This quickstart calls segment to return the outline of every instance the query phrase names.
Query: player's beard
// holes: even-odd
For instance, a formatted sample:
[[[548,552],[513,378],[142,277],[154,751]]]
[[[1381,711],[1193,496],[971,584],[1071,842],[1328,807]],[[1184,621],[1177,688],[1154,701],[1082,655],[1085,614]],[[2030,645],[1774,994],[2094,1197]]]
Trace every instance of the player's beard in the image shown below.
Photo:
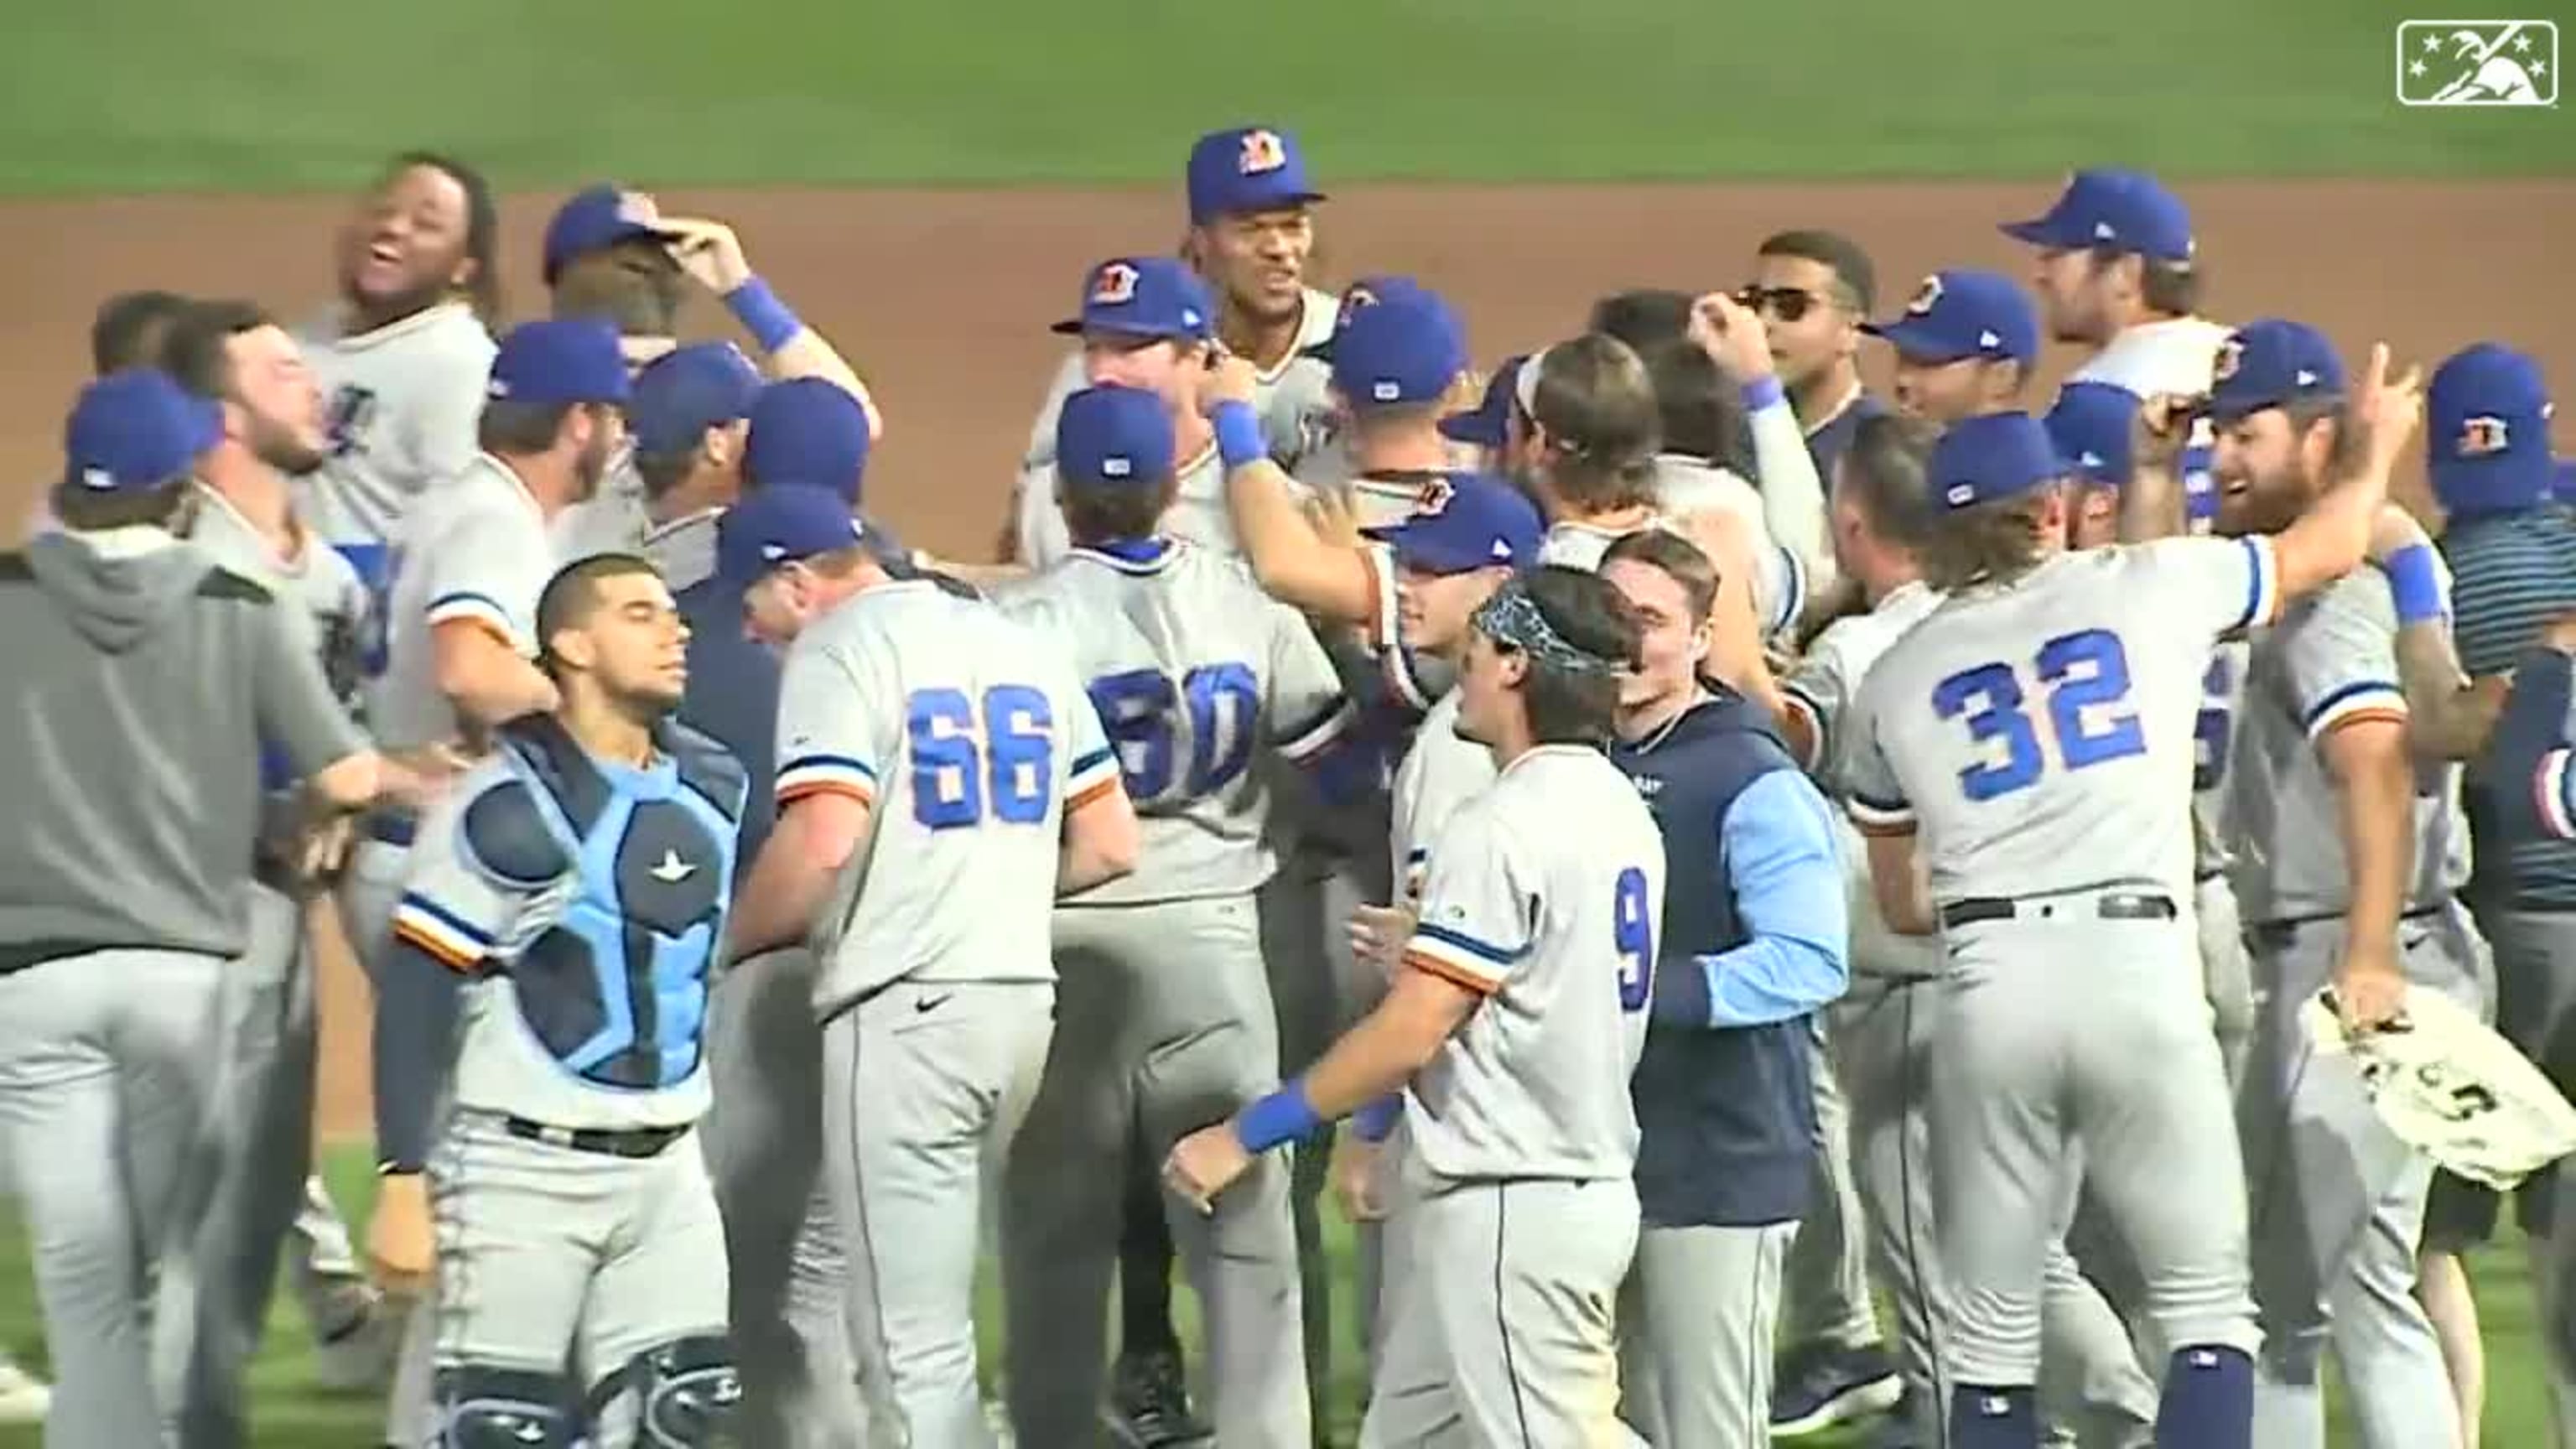
[[[617,450],[604,431],[593,435],[576,461],[575,474],[575,502],[589,502],[597,496],[607,473],[616,458]]]
[[[324,448],[303,441],[292,426],[265,415],[245,409],[250,431],[245,441],[249,451],[264,465],[289,478],[305,477],[318,470],[328,458]]]

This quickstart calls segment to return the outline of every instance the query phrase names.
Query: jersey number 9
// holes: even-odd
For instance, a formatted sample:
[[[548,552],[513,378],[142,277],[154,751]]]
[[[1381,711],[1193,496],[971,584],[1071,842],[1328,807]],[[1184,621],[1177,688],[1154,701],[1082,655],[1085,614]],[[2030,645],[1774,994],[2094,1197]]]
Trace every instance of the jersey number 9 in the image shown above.
[[[1651,999],[1655,924],[1651,917],[1647,877],[1641,869],[1629,866],[1617,875],[1614,890],[1614,944],[1620,959],[1618,983],[1621,1011],[1632,1014],[1645,1009]]]
[[[1003,684],[985,689],[979,705],[961,690],[942,688],[916,690],[907,701],[907,735],[912,765],[911,791],[915,821],[932,831],[972,826],[989,817],[1013,825],[1036,825],[1045,822],[1053,793],[1053,718],[1046,693],[1028,686]]]
[[[2035,676],[2047,687],[2046,706],[2062,767],[2071,771],[2146,752],[2143,732],[2134,710],[2111,711],[2126,703],[2132,684],[2124,647],[2117,635],[2095,628],[2047,640],[2034,659]],[[1942,720],[1964,717],[1970,737],[1980,746],[2001,745],[2001,759],[1987,758],[1957,772],[1966,798],[1982,803],[2035,785],[2045,770],[2045,760],[2017,670],[1998,661],[1963,670],[1940,681],[1933,691],[1932,706]]]
[[[1191,669],[1177,681],[1161,671],[1141,668],[1092,680],[1088,693],[1118,756],[1126,792],[1139,806],[1172,802],[1178,773],[1178,799],[1198,799],[1219,790],[1241,775],[1249,762],[1261,703],[1258,678],[1247,664],[1224,661]],[[1187,771],[1176,771],[1176,733],[1187,739]]]

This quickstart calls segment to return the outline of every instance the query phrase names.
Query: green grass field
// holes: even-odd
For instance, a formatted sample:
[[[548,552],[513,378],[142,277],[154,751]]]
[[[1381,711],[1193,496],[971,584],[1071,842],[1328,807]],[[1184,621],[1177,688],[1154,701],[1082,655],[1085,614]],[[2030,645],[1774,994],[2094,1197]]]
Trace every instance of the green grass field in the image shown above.
[[[2486,1334],[2490,1388],[2484,1442],[2499,1449],[2534,1449],[2549,1442],[2545,1385],[2534,1328],[2530,1288],[2518,1242],[2483,1251],[2472,1265]],[[381,1405],[373,1398],[323,1394],[313,1387],[307,1364],[309,1339],[292,1303],[281,1293],[272,1316],[267,1344],[253,1374],[256,1442],[264,1449],[352,1449],[373,1444],[381,1423]],[[22,1234],[0,1232],[0,1341],[32,1368],[42,1364],[42,1330],[30,1291]],[[1354,1442],[1361,1385],[1357,1344],[1346,1330],[1338,1335],[1334,1361],[1336,1418],[1344,1443]],[[366,1152],[350,1148],[334,1154],[325,1167],[338,1201],[362,1206],[373,1180]],[[1352,1278],[1349,1229],[1327,1208],[1326,1219],[1337,1293],[1347,1295]],[[988,1280],[982,1324],[986,1367],[997,1362],[999,1312]],[[34,1429],[0,1428],[0,1449],[37,1449],[40,1437]],[[1195,1340],[1195,1309],[1184,1291],[1177,1304],[1186,1340]],[[1848,1440],[1831,1438],[1808,1443],[1840,1449]],[[363,1232],[362,1218],[352,1218],[352,1232]],[[2339,1422],[2334,1443],[2344,1443]]]
[[[2576,162],[2563,112],[2406,111],[2393,101],[2394,27],[2403,0],[2181,0],[2090,9],[2042,0],[1935,5],[1839,0],[1759,7],[1650,0],[1314,0],[1292,7],[1210,5],[1203,0],[1003,1],[969,7],[779,0],[732,8],[661,0],[463,0],[357,9],[311,0],[96,0],[38,7],[14,27],[0,82],[0,194],[341,187],[400,145],[438,143],[473,157],[513,185],[561,184],[608,173],[646,185],[1170,181],[1189,134],[1258,112],[1300,128],[1329,179],[1606,179],[1739,177],[2052,176],[2075,160],[2142,163],[2179,175],[2565,174]]]

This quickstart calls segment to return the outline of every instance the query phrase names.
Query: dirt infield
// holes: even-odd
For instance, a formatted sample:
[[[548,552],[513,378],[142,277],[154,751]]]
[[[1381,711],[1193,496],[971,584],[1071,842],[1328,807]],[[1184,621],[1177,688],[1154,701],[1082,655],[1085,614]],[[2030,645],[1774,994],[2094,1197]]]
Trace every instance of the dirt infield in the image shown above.
[[[1058,341],[1044,327],[1069,309],[1083,267],[1105,254],[1170,247],[1181,224],[1176,196],[1142,191],[663,193],[665,211],[702,211],[735,223],[757,268],[852,357],[884,400],[890,431],[868,481],[871,505],[914,542],[939,550],[976,550],[990,538]],[[1900,304],[1920,273],[1940,265],[1986,265],[2019,274],[2027,255],[1993,230],[1996,220],[2032,214],[2050,199],[2044,188],[1947,185],[1767,186],[1610,188],[1360,187],[1338,193],[1322,213],[1329,272],[1400,271],[1420,276],[1463,304],[1480,359],[1543,343],[1576,326],[1590,298],[1623,285],[1728,285],[1741,281],[1760,236],[1786,226],[1830,226],[1858,236],[1879,260],[1883,310]],[[2322,325],[2350,350],[2380,339],[2427,363],[2468,340],[2496,336],[2537,352],[2563,386],[2576,375],[2576,284],[2549,257],[2576,232],[2576,182],[2448,183],[2222,183],[2189,188],[2219,318],[2290,315]],[[0,479],[9,480],[5,520],[58,465],[58,421],[86,366],[86,323],[106,292],[142,286],[251,297],[298,317],[325,298],[335,200],[151,199],[0,206],[0,231],[14,240],[0,311]],[[328,1129],[363,1128],[365,1067],[357,1012],[335,1011],[324,1086]],[[504,208],[511,291],[522,312],[538,310],[534,244],[554,196],[526,196]],[[358,1006],[363,994],[334,952],[331,1003]]]

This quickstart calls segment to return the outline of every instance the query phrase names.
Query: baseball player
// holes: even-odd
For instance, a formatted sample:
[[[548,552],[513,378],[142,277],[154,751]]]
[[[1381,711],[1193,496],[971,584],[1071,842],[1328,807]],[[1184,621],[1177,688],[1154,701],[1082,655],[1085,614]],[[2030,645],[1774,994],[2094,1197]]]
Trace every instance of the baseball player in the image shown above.
[[[1942,935],[1944,1043],[1927,1070],[1934,1194],[1943,1261],[1957,1289],[1949,1425],[1960,1449],[2035,1445],[2038,1307],[2046,1250],[2066,1196],[2069,1149],[2144,1276],[2146,1310],[2171,1357],[2156,1430],[2160,1442],[2245,1446],[2250,1440],[2256,1334],[2248,1291],[2243,1210],[2230,1188],[2246,1179],[2233,1139],[2206,1126],[2224,1118],[2227,1085],[2204,1005],[2175,966],[2196,953],[2187,904],[2192,839],[2187,810],[2192,689],[2218,636],[2271,619],[2279,599],[2308,594],[2358,563],[2415,399],[2413,378],[2386,384],[2384,350],[2366,380],[2367,454],[2278,535],[2067,553],[2062,463],[2039,423],[2015,412],[1962,420],[1935,449],[1927,482],[1941,516],[1922,553],[1926,582],[1950,597],[1887,650],[1860,685],[1853,712],[1852,814],[1867,834],[1875,895],[1893,928]]]
[[[1404,1244],[1361,1443],[1370,1446],[1434,1442],[1616,1444],[1628,1437],[1615,1421],[1614,1299],[1636,1244],[1636,1119],[1627,1096],[1652,992],[1665,877],[1662,842],[1635,791],[1603,757],[1621,673],[1635,664],[1637,631],[1608,583],[1575,570],[1543,567],[1506,585],[1479,610],[1462,680],[1459,728],[1493,752],[1497,782],[1454,814],[1434,844],[1419,911],[1383,1001],[1294,1082],[1175,1145],[1165,1171],[1174,1189],[1212,1211],[1262,1154],[1402,1087],[1408,1177],[1395,1227]]]
[[[1290,472],[1309,491],[1346,493],[1360,527],[1373,529],[1402,520],[1427,480],[1457,467],[1462,449],[1438,426],[1445,416],[1463,406],[1474,385],[1463,327],[1447,300],[1410,276],[1383,274],[1360,278],[1342,289],[1333,337],[1301,354],[1301,362],[1320,370],[1322,395],[1328,409],[1311,419],[1310,434]],[[1435,398],[1397,397],[1397,388],[1383,387],[1386,396],[1352,399],[1333,377],[1334,358],[1348,329],[1363,311],[1388,302],[1407,304],[1420,314],[1424,373],[1447,369],[1448,382]],[[1363,449],[1372,461],[1360,464]]]
[[[2051,339],[2092,349],[2068,380],[2109,382],[2144,397],[2196,395],[2207,388],[2209,363],[2230,329],[2196,315],[2202,283],[2189,213],[2181,201],[2152,177],[2135,171],[2102,168],[2076,171],[2046,213],[2035,219],[2000,224],[2003,234],[2037,249],[2032,278]]]
[[[197,1241],[188,1175],[218,1078],[226,971],[248,948],[253,841],[261,835],[263,796],[253,761],[268,742],[316,803],[334,812],[364,808],[391,791],[416,804],[429,786],[417,772],[368,748],[324,677],[308,618],[180,539],[198,497],[190,473],[227,435],[223,409],[149,368],[99,379],[82,393],[65,427],[66,467],[53,501],[61,529],[0,560],[0,639],[19,685],[0,734],[15,822],[0,872],[0,1150],[36,1250],[34,1268],[55,1375],[47,1442],[80,1446],[153,1445],[165,1434],[146,1338],[149,1284],[165,1252]]]
[[[778,820],[738,899],[731,951],[736,956],[807,940],[818,963],[813,1006],[824,1030],[826,1180],[848,1255],[848,1322],[872,1435],[927,1445],[989,1445],[977,1390],[972,1297],[985,1172],[1006,1154],[1038,1082],[1052,1030],[1055,976],[1046,951],[1052,900],[1126,874],[1136,861],[1137,825],[1097,715],[1056,642],[931,579],[895,580],[874,558],[846,499],[829,488],[766,481],[719,520],[721,575],[744,587],[746,618],[762,638],[788,643],[778,714]]]
[[[2416,1250],[2432,1168],[2378,1121],[2350,1056],[2318,1053],[2297,1015],[2322,990],[2354,1034],[2388,1024],[2410,979],[2482,1010],[2487,948],[2454,895],[2467,882],[2467,842],[2455,767],[2419,764],[2410,752],[2406,698],[2396,682],[2394,637],[2400,625],[2443,612],[2434,550],[2421,545],[2408,557],[2356,572],[2293,610],[2256,642],[2227,784],[2239,850],[2234,877],[2253,953],[2260,1014],[2242,1095],[2241,1129],[2249,1158],[2275,1167],[2251,1179],[2257,1296],[2264,1335],[2257,1424],[2265,1445],[2323,1445],[2322,1360],[2330,1340],[2343,1365],[2359,1441],[2369,1446],[2455,1445],[2459,1426],[2439,1345],[2413,1292]],[[2378,389],[2375,375],[2354,395],[2330,343],[2305,325],[2267,318],[2232,333],[2218,364],[2209,403],[2222,496],[2220,532],[2246,536],[2276,525],[2313,497],[2335,459],[2365,447],[2373,463],[2414,417],[2352,416]],[[2357,423],[2364,438],[2338,438]]]
[[[1888,322],[1864,322],[1861,331],[1888,343],[1893,354],[1892,395],[1899,411],[1945,424],[1966,416],[2014,409],[2027,387],[2039,350],[2037,318],[2020,287],[1997,273],[1949,268],[1926,276],[1898,318]]]
[[[665,586],[640,557],[597,554],[551,578],[536,609],[542,662],[562,702],[501,727],[494,752],[423,822],[394,915],[392,952],[461,976],[464,1003],[445,1126],[428,1169],[439,1234],[434,1446],[574,1442],[573,1400],[592,1446],[715,1446],[740,1391],[725,1333],[726,1275],[721,1223],[694,1129],[710,1097],[702,1047],[708,978],[723,932],[744,783],[739,766],[714,742],[667,721],[685,685],[684,627]]]
[[[1320,370],[1306,352],[1329,339],[1339,317],[1335,296],[1306,285],[1315,243],[1312,205],[1325,197],[1311,186],[1302,148],[1291,132],[1257,125],[1212,132],[1195,140],[1185,169],[1189,218],[1179,260],[1202,280],[1209,333],[1256,368],[1256,405],[1270,452],[1292,469],[1327,408]],[[1037,413],[1013,495],[1013,524],[1005,539],[1004,558],[1041,569],[1063,550],[1033,556],[1022,548],[1029,536],[1019,521],[1051,493],[1056,413],[1071,392],[1118,379],[1095,374],[1085,348],[1061,362]]]
[[[510,718],[557,706],[557,688],[536,663],[535,607],[554,566],[547,525],[568,506],[595,493],[621,443],[629,380],[613,331],[594,321],[538,321],[509,332],[494,358],[477,429],[480,452],[405,519],[385,612],[386,666],[368,685],[368,719],[379,740],[405,748],[463,738],[477,743]],[[390,952],[390,924],[418,821],[403,813],[370,817],[339,893],[341,916],[378,996],[372,1040],[379,1188],[368,1237],[379,1280],[400,1295],[426,1288],[432,1247],[424,1168],[458,1007],[452,974],[421,969],[417,957]],[[428,1304],[416,1310],[393,1391],[392,1439],[409,1446],[426,1434],[429,1391]]]
[[[397,156],[338,234],[339,304],[300,338],[326,397],[330,458],[311,478],[307,512],[318,533],[349,556],[371,588],[381,591],[391,583],[385,550],[396,524],[425,490],[459,473],[475,455],[475,427],[495,346],[488,330],[498,310],[497,209],[488,182],[461,161],[427,152]]]
[[[1704,687],[1719,582],[1707,558],[1677,534],[1644,530],[1613,543],[1599,570],[1626,598],[1640,626],[1639,668],[1623,680],[1612,759],[1635,783],[1663,834],[1668,871],[1700,888],[1670,897],[1651,985],[1646,1041],[1632,1086],[1640,1133],[1635,1182],[1643,1223],[1621,1301],[1622,1416],[1652,1444],[1760,1445],[1769,1439],[1771,1358],[1785,1262],[1816,1171],[1810,1016],[1841,996],[1847,981],[1847,907],[1835,814],[1771,732],[1761,709],[1741,696]]]
[[[206,1171],[205,1216],[186,1263],[163,1273],[155,1339],[157,1391],[183,1442],[217,1449],[246,1442],[242,1375],[264,1329],[282,1245],[308,1201],[317,1025],[304,919],[317,882],[307,867],[284,763],[272,751],[260,762],[274,824],[261,832],[247,905],[250,948],[226,973],[221,1098],[230,1109],[213,1123],[213,1156]],[[284,329],[246,302],[195,302],[171,323],[162,351],[167,370],[190,393],[223,409],[224,437],[200,462],[190,541],[227,569],[264,586],[307,617],[326,676],[354,718],[360,646],[371,600],[348,560],[310,535],[297,513],[289,480],[310,474],[324,458],[321,397],[295,343]],[[334,1346],[371,1333],[372,1299],[361,1283],[300,1294],[317,1342]],[[298,1274],[299,1289],[324,1289],[323,1274]]]
[[[1874,1279],[1886,1291],[1897,1325],[1903,1393],[1891,1411],[1894,1442],[1942,1442],[1949,1383],[1941,1356],[1953,1304],[1937,1256],[1921,1073],[1939,1041],[1938,944],[1892,931],[1871,894],[1864,842],[1845,829],[1852,985],[1832,1012],[1827,1037],[1834,1076],[1848,1094],[1850,1182],[1861,1205]],[[1853,696],[1884,651],[1941,601],[1922,581],[1918,552],[1933,520],[1924,472],[1940,429],[1928,420],[1885,414],[1861,421],[1843,453],[1833,492],[1840,574],[1860,586],[1870,609],[1828,623],[1785,677],[1755,693],[1769,708],[1793,757],[1838,799],[1847,797],[1847,718]],[[2060,1243],[2050,1243],[2041,1296],[2040,1410],[2047,1422],[2075,1430],[2079,1443],[2139,1443],[2151,1430],[2156,1400],[2125,1326]]]
[[[190,298],[164,289],[141,289],[110,295],[96,310],[89,336],[95,378],[130,367],[156,365],[160,357],[161,341],[171,322],[190,305]],[[25,528],[30,538],[58,527],[50,509],[49,490],[42,490],[29,507]]]
[[[1859,326],[1876,308],[1875,267],[1865,250],[1849,237],[1828,230],[1802,229],[1771,234],[1756,248],[1754,279],[1733,299],[1761,318],[1778,351],[1777,368],[1817,474],[1829,478],[1857,423],[1885,405],[1865,388],[1857,367]]]
[[[996,598],[1004,611],[1065,644],[1118,753],[1126,791],[1141,817],[1138,871],[1065,900],[1054,915],[1059,1036],[1009,1164],[1003,1221],[1010,1351],[1005,1375],[1017,1437],[1028,1443],[1080,1443],[1095,1420],[1107,1358],[1102,1311],[1118,1234],[1122,1176],[1099,1170],[1127,1151],[1136,1122],[1156,1163],[1183,1131],[1275,1088],[1279,1050],[1253,892],[1277,866],[1266,828],[1270,788],[1254,757],[1272,749],[1288,762],[1320,767],[1352,721],[1337,672],[1302,617],[1263,596],[1240,564],[1159,533],[1174,481],[1171,412],[1157,393],[1113,387],[1075,393],[1059,412],[1059,494],[1077,549],[1067,560]],[[1311,1441],[1286,1164],[1273,1164],[1210,1221],[1174,1224],[1184,1259],[1209,1314],[1214,1427],[1222,1443],[1309,1448]]]

